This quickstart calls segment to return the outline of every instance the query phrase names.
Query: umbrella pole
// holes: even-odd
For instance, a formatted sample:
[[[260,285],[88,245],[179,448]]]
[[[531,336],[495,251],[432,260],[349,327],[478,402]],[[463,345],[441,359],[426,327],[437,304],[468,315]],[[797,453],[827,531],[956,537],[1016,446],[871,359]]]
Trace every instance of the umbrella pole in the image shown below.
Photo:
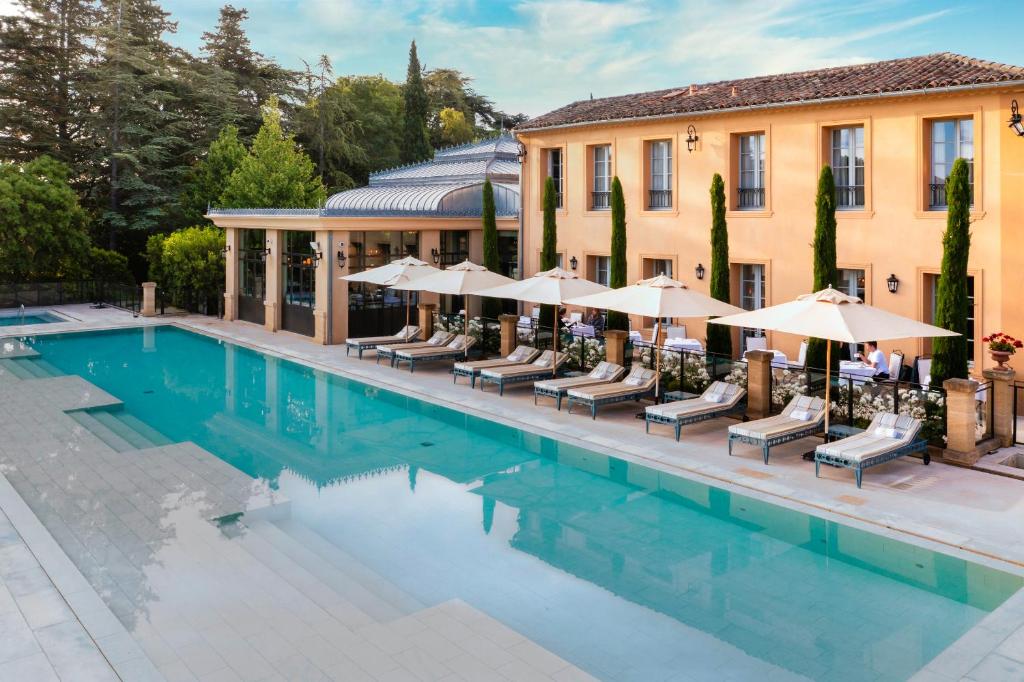
[[[468,361],[469,320],[468,313],[468,296],[464,296],[464,328],[465,344],[464,359]]]
[[[411,293],[408,289],[406,292],[406,331],[405,340],[408,341],[409,339],[408,328],[410,320],[410,305]],[[424,332],[427,330],[423,330]]]
[[[825,401],[825,440],[828,441],[829,435],[830,409],[830,387],[831,383],[830,379],[831,363],[831,341],[827,340],[826,363],[826,378]]]
[[[559,333],[558,324],[559,305],[556,305],[552,307],[554,311],[553,320],[553,344],[554,354],[552,362],[552,377],[555,378],[557,374],[558,331]]]

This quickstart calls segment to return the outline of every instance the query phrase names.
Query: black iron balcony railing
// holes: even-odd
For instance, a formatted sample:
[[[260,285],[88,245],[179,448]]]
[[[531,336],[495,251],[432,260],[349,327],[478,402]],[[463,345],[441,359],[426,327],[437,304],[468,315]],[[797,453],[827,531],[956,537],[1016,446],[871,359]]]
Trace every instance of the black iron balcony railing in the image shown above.
[[[765,192],[763,187],[742,187],[738,189],[738,209],[745,210],[760,209],[764,207],[765,203]]]
[[[592,193],[591,206],[592,210],[606,210],[610,208],[610,192],[603,192],[593,191]]]
[[[653,190],[649,190],[649,200],[648,209],[667,209],[672,207],[672,190]]]
[[[865,204],[864,185],[837,185],[836,190],[837,206],[842,209],[856,209],[863,208]]]
[[[935,209],[945,209],[948,205],[945,183],[931,183],[929,187],[930,198],[929,203],[929,207]],[[971,198],[971,204],[973,207],[973,182],[969,186]]]

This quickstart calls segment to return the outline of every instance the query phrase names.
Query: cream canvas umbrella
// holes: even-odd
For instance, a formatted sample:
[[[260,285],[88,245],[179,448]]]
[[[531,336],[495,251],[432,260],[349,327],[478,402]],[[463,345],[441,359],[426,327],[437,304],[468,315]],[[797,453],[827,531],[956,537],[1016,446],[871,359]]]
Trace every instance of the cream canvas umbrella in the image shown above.
[[[556,267],[550,270],[536,273],[531,277],[479,292],[483,296],[507,299],[554,306],[553,335],[554,351],[557,359],[558,343],[558,307],[569,299],[609,290],[605,286],[580,278],[574,273]],[[552,362],[552,374],[557,374],[557,362]]]
[[[633,285],[567,301],[569,304],[603,309],[655,318],[699,318],[734,314],[743,310],[686,287],[684,283],[663,275],[659,275],[650,279],[642,280]],[[658,339],[654,339],[656,381],[655,394],[657,399],[660,382],[660,353],[657,348]]]
[[[465,296],[475,294],[482,290],[513,282],[514,280],[489,270],[483,266],[475,264],[467,259],[462,263],[410,281],[399,281],[390,285],[393,289],[411,291],[425,291],[442,294]],[[465,317],[464,332],[468,337],[469,331],[468,306],[464,306]],[[465,354],[468,358],[468,344]]]
[[[395,289],[394,284],[413,281],[427,275],[441,271],[439,269],[411,256],[408,256],[382,266],[340,277],[345,281],[368,283]],[[406,290],[406,327],[408,328],[410,321],[410,293]]]
[[[799,296],[795,301],[711,320],[711,323],[732,326],[764,329],[840,342],[859,343],[875,340],[949,336],[960,336],[954,332],[905,317],[865,304],[859,298],[851,296],[830,287],[814,293]],[[828,343],[826,357],[826,412],[825,427],[827,435],[829,426],[830,395],[831,343]]]

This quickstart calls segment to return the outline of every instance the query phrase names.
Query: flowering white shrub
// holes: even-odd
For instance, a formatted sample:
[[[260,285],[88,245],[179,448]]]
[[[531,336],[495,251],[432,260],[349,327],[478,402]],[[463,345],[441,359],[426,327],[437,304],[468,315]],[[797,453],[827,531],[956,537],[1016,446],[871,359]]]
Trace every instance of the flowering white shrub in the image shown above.
[[[711,376],[707,368],[705,357],[701,355],[674,351],[659,350],[660,358],[661,383],[668,390],[683,389],[693,392],[702,392],[712,381]],[[640,348],[640,362],[644,367],[653,368],[654,350],[648,346]]]
[[[922,437],[931,442],[938,442],[944,439],[944,426],[945,398],[943,394],[909,386],[898,388],[898,410],[892,384],[856,383],[851,387],[848,383],[841,383],[831,394],[831,413],[839,418],[847,418],[852,392],[853,410],[853,425],[864,429],[879,412],[896,413],[909,416],[922,421]],[[977,424],[978,438],[984,433],[987,412],[982,410]]]
[[[773,372],[771,392],[771,401],[774,406],[786,406],[795,395],[808,395],[808,378],[805,372],[773,368]]]
[[[745,364],[741,363],[735,363],[729,373],[723,379],[724,382],[737,385],[746,390],[748,381],[747,368]]]

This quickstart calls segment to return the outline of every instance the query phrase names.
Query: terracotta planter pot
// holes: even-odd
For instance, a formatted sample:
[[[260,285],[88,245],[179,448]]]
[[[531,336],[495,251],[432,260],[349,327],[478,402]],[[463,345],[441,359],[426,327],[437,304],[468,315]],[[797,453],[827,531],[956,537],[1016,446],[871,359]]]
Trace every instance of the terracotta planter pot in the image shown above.
[[[1005,369],[1005,364],[1009,359],[1011,357],[1012,353],[1005,351],[990,350],[991,357],[997,364],[997,368],[1001,369]]]

